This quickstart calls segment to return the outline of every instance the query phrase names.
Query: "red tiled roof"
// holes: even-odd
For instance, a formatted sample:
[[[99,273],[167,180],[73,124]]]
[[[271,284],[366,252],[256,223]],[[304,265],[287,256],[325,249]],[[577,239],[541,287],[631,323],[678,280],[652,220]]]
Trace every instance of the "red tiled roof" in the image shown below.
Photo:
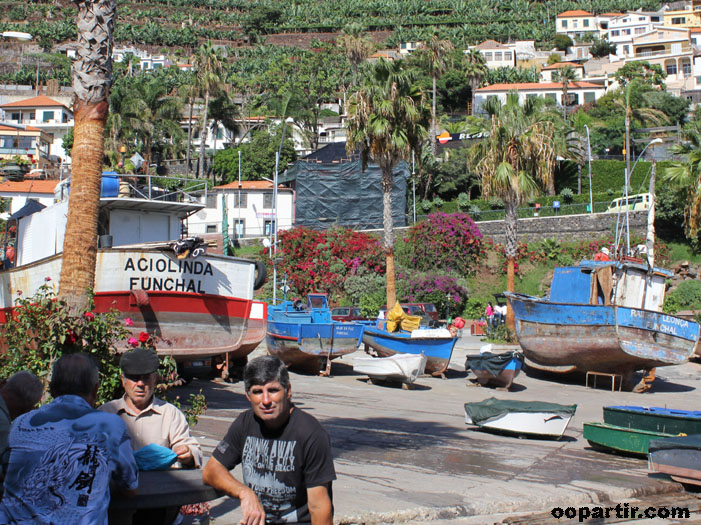
[[[499,43],[494,40],[486,40],[475,46],[475,48],[479,50],[484,49],[493,49],[505,47],[504,45]]]
[[[544,90],[562,89],[562,83],[558,82],[545,82],[541,83],[528,83],[498,84],[478,88],[477,91],[493,91]],[[594,88],[604,89],[603,86],[588,82],[569,82],[569,89]]]
[[[0,192],[9,192],[27,194],[27,193],[42,194],[53,194],[56,186],[60,182],[57,180],[27,180],[15,182],[11,181],[0,182]]]
[[[593,16],[593,14],[589,12],[581,10],[570,10],[564,12],[557,15],[557,18],[570,17],[591,16]]]
[[[562,68],[568,66],[579,68],[583,68],[584,66],[583,65],[571,62],[559,62],[544,67],[541,69],[545,70],[556,69]]]
[[[22,127],[23,128],[19,128],[12,126],[8,126],[1,123],[0,124],[0,130],[5,131],[11,131],[15,132],[20,131],[43,131],[39,128],[27,125]]]
[[[697,33],[701,32],[701,27],[690,27],[689,29],[691,33]]]
[[[266,189],[273,189],[273,185],[271,182],[260,180],[256,180],[252,181],[241,181],[241,190]],[[217,190],[220,189],[239,189],[238,181],[234,181],[225,185],[216,186],[211,189]],[[282,186],[279,186],[279,190],[283,188]]]
[[[0,107],[4,108],[17,107],[53,107],[57,106],[66,107],[65,105],[57,101],[46,96],[40,95],[40,96],[8,103],[0,106]]]

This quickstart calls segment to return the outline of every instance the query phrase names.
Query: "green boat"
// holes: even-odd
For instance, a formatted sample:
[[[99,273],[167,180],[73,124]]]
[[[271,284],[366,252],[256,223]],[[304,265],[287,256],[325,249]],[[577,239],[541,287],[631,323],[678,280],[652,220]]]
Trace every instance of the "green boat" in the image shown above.
[[[626,406],[608,406],[603,408],[604,423],[616,426],[658,432],[675,435],[682,434],[701,434],[701,411],[693,411],[674,409],[663,407],[645,407],[624,405]]]
[[[610,450],[640,455],[647,455],[650,440],[672,437],[677,435],[660,432],[630,428],[602,423],[591,422],[583,424],[583,437],[595,448]]]

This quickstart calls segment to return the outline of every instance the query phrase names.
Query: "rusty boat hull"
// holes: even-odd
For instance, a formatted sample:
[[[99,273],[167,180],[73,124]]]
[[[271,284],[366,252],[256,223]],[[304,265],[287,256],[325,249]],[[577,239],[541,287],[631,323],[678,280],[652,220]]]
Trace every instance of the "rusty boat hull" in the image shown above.
[[[612,305],[596,305],[553,303],[543,299],[511,293],[505,293],[514,313],[518,339],[529,366],[555,372],[592,371],[626,375],[638,370],[648,370],[656,367],[682,364],[692,356],[699,336],[699,325],[694,322],[655,311]]]

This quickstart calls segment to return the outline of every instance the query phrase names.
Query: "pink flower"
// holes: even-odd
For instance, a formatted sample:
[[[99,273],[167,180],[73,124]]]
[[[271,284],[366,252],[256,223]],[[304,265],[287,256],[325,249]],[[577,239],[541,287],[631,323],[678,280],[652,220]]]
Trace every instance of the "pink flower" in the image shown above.
[[[51,278],[47,276],[46,278],[45,276],[45,282],[50,282],[52,279]]]
[[[94,314],[91,312],[85,312],[83,315],[86,319],[91,320],[95,319],[94,318]]]
[[[139,347],[139,342],[136,338],[132,337],[130,337],[127,342],[131,347],[136,348],[138,345]]]
[[[124,324],[127,326],[133,326],[133,320],[129,318],[127,318],[124,320]]]

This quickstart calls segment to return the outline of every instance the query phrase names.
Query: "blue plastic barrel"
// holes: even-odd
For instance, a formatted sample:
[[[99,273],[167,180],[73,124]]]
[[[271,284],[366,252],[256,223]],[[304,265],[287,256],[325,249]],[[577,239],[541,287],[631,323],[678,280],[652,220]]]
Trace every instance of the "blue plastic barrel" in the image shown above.
[[[113,175],[104,175],[103,173],[101,181],[101,197],[117,197],[119,192],[120,177]]]

